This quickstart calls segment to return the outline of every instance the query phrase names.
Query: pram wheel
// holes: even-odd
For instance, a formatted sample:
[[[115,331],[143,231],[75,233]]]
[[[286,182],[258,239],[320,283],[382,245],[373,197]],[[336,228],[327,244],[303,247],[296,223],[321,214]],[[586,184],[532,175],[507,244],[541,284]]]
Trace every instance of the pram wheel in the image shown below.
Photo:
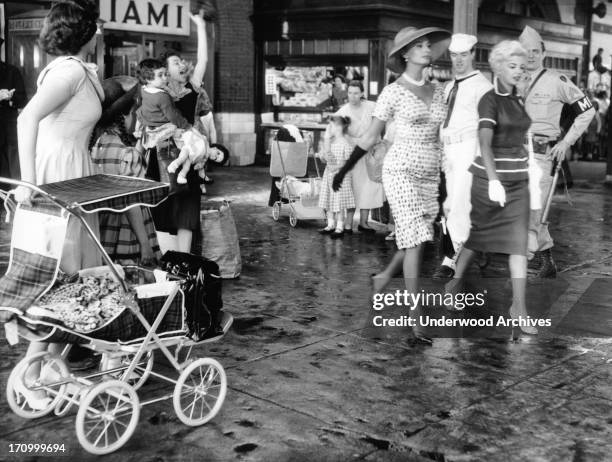
[[[289,222],[291,227],[296,227],[298,220],[296,213],[292,210],[290,213],[289,218]]]
[[[280,216],[281,207],[281,203],[280,202],[276,202],[273,204],[272,211],[272,217],[274,221],[278,221]]]
[[[21,417],[31,419],[42,417],[51,413],[63,396],[67,386],[66,384],[60,385],[57,390],[50,391],[46,391],[48,397],[51,398],[48,405],[43,409],[35,409],[30,407],[23,393],[19,391],[20,384],[24,384],[28,388],[36,387],[45,383],[49,383],[59,382],[66,378],[70,375],[69,369],[59,355],[48,352],[41,352],[25,358],[15,366],[8,379],[6,393],[8,403],[10,407],[15,413]],[[33,383],[27,382],[24,378],[27,371],[34,367],[38,368],[41,371],[40,378]]]
[[[219,362],[211,358],[202,358],[193,362],[181,373],[174,389],[173,400],[174,409],[179,419],[185,424],[191,426],[197,426],[202,425],[212,419],[218,412],[223,404],[227,389],[227,381],[225,371]]]
[[[122,447],[131,437],[137,425],[140,411],[140,405],[138,397],[132,386],[118,380],[112,380],[95,385],[81,403],[76,418],[76,430],[78,441],[87,452],[98,455],[108,454]]]

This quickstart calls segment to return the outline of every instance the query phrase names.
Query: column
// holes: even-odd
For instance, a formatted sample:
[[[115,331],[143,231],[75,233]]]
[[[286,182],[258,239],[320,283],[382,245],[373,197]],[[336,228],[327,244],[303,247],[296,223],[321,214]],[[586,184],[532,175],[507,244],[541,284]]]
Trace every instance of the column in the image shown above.
[[[478,8],[479,4],[479,0],[455,0],[454,3],[453,29],[453,33],[464,33],[473,35],[477,35]]]

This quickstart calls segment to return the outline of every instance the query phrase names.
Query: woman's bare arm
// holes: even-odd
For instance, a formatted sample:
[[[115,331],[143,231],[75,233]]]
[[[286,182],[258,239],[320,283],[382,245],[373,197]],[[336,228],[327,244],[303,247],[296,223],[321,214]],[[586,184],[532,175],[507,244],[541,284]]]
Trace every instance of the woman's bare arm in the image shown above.
[[[208,48],[206,30],[206,23],[203,17],[203,11],[202,9],[198,15],[190,15],[191,20],[195,23],[197,31],[197,59],[191,80],[192,85],[196,88],[199,88],[202,84],[207,67],[208,57]]]

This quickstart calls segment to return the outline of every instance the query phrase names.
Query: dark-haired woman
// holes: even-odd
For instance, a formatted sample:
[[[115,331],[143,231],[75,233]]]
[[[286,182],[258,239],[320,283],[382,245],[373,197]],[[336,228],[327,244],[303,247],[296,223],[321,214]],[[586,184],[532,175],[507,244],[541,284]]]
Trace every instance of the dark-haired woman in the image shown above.
[[[66,180],[87,176],[94,173],[88,150],[88,143],[93,129],[101,114],[101,102],[104,96],[94,65],[86,63],[87,56],[95,51],[98,11],[96,4],[91,1],[77,0],[55,3],[45,19],[39,40],[42,50],[56,57],[39,75],[37,92],[23,110],[18,119],[18,139],[22,181],[41,184]],[[70,219],[60,264],[63,271],[72,274],[82,268],[100,265],[99,254],[76,220]],[[52,400],[42,391],[32,391],[20,386],[17,390],[25,397],[31,409],[44,409]],[[14,193],[18,202],[30,202],[32,190],[19,186]],[[28,356],[46,350],[47,343],[32,342],[27,352]],[[25,379],[26,385],[35,380],[40,372],[33,367],[28,370]],[[88,217],[90,227],[97,232],[97,216]],[[53,344],[53,350],[58,352],[62,345]]]
[[[383,203],[383,189],[382,184],[372,181],[368,175],[364,157],[354,165],[352,183],[356,208],[360,210],[360,216],[358,230],[363,233],[375,233],[374,229],[369,226],[368,222],[370,210],[382,207]],[[348,131],[348,139],[353,147],[369,127],[376,104],[364,98],[364,88],[362,82],[358,80],[352,80],[348,83],[347,92],[348,102],[337,111],[335,115],[349,117],[351,121]],[[352,232],[353,217],[356,209],[352,209],[348,212],[345,224],[345,231]]]
[[[421,29],[406,27],[398,32],[388,59],[387,68],[402,75],[393,83],[385,87],[378,98],[371,122],[365,133],[359,140],[350,158],[333,180],[334,189],[340,184],[345,175],[366,153],[378,140],[388,121],[395,120],[394,142],[385,157],[383,167],[383,184],[395,221],[397,251],[388,267],[372,279],[374,291],[379,293],[386,286],[399,268],[403,268],[405,286],[409,293],[418,293],[423,244],[433,239],[433,223],[438,211],[438,189],[441,160],[441,147],[439,141],[439,129],[446,115],[446,108],[442,87],[427,82],[423,70],[441,56],[447,48],[451,34],[445,30],[431,27]],[[415,326],[413,330],[417,340],[431,345],[432,340],[425,336],[422,328]],[[411,317],[417,315],[411,306]]]
[[[130,126],[129,114],[134,102],[133,96],[125,92],[116,78],[105,79],[102,84],[105,94],[105,100],[103,116],[96,127],[91,154],[92,159],[99,173],[140,177],[144,178],[145,170],[142,160],[143,156],[142,146],[128,130]],[[149,266],[155,263],[161,255],[151,214],[147,207],[134,207],[124,213],[100,212],[100,231],[101,243],[113,261],[123,264],[138,264]]]
[[[87,1],[67,1],[54,4],[45,20],[39,41],[44,51],[57,57],[40,72],[37,92],[18,117],[18,138],[22,180],[36,184],[41,184],[77,178],[93,174],[92,165],[88,152],[88,142],[93,129],[101,114],[101,102],[104,98],[103,91],[97,76],[95,65],[86,62],[87,56],[95,51],[98,12],[94,3]],[[70,223],[61,263],[62,271],[71,274],[85,267],[94,266],[100,262],[96,248],[86,240],[78,222]],[[28,201],[32,190],[20,187],[16,190],[17,201]],[[90,225],[96,230],[97,222],[94,216]]]
[[[161,58],[167,63],[168,77],[168,83],[167,90],[174,99],[176,107],[190,124],[201,131],[199,118],[204,114],[204,108],[210,105],[205,102],[208,98],[202,86],[208,58],[205,22],[202,10],[199,15],[189,15],[197,28],[197,61],[192,73],[187,64],[178,53],[168,52]],[[169,198],[153,210],[153,217],[157,231],[165,232],[177,235],[177,246],[174,250],[185,252],[191,252],[193,232],[199,230],[200,195],[200,178],[197,172],[192,167],[187,176],[187,187],[179,188],[176,182],[176,175],[171,175],[171,193]],[[157,158],[153,157],[150,164],[148,174],[151,178],[159,180],[159,168],[165,168],[156,162],[163,153],[157,152]]]

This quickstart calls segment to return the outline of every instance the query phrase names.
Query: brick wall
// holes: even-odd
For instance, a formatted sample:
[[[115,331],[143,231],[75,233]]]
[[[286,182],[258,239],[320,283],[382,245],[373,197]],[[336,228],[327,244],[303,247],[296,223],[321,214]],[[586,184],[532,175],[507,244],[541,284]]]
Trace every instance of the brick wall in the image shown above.
[[[215,112],[229,112],[252,113],[254,109],[254,56],[253,29],[250,17],[253,11],[252,0],[222,0],[217,2],[218,14],[217,43],[215,78]]]

